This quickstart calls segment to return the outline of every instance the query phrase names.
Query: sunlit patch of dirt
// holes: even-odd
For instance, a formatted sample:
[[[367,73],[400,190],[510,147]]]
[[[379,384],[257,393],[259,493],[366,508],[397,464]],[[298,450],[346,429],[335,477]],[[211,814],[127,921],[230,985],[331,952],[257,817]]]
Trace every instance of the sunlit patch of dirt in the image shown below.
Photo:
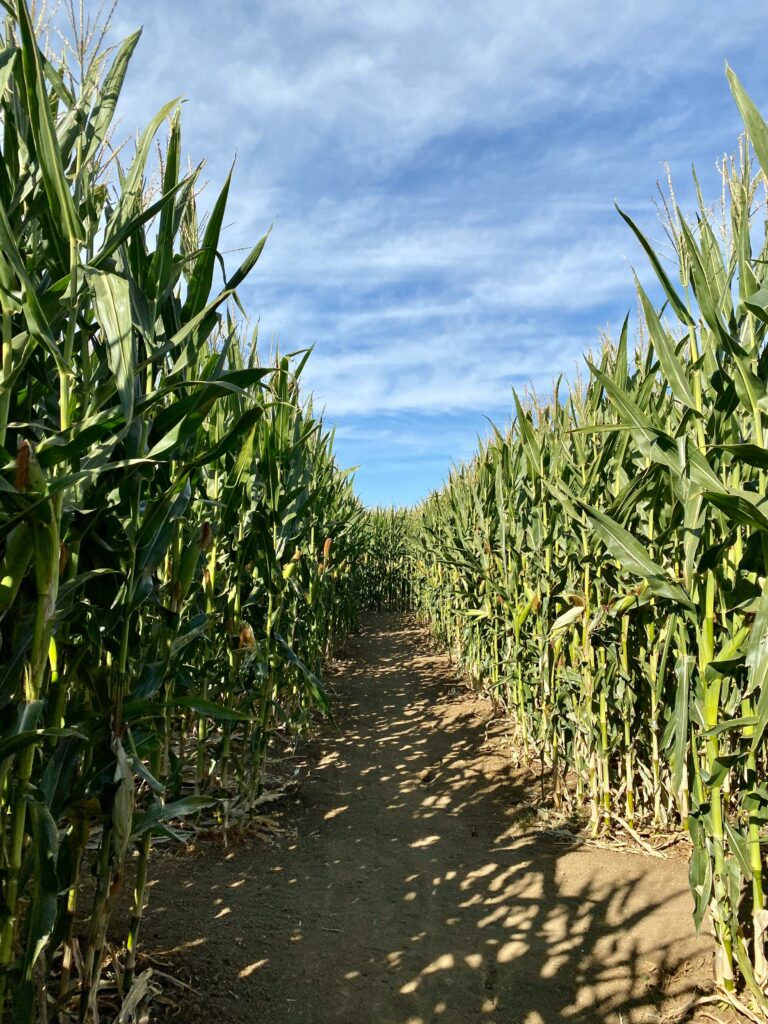
[[[506,723],[492,718],[490,704],[462,686],[446,656],[432,653],[425,632],[409,620],[377,616],[349,643],[345,663],[331,679],[337,728],[326,727],[301,752],[301,782],[281,811],[282,832],[272,844],[247,840],[227,850],[210,843],[194,857],[158,862],[144,936],[146,952],[159,951],[196,990],[175,992],[179,1019],[192,1024],[363,1024],[458,1024],[483,1019],[511,1024],[634,1024],[677,1020],[680,1009],[709,987],[712,944],[694,933],[684,860],[649,856],[627,838],[627,850],[591,845],[551,811],[539,781],[514,758]]]

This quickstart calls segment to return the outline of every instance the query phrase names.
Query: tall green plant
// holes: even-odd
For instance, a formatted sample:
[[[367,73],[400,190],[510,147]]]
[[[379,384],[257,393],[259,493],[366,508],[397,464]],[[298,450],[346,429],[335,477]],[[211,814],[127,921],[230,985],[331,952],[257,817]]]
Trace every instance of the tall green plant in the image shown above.
[[[765,901],[763,874],[768,798],[766,786],[768,575],[765,420],[768,409],[768,288],[765,282],[768,234],[758,240],[759,195],[768,173],[768,128],[731,71],[728,78],[761,169],[755,175],[748,150],[723,169],[726,201],[721,225],[702,201],[690,223],[679,209],[670,210],[679,284],[637,226],[622,213],[651,263],[663,301],[662,310],[636,281],[644,341],[632,352],[626,322],[617,346],[607,344],[589,364],[589,378],[565,389],[558,383],[549,402],[517,398],[512,427],[483,444],[471,464],[454,470],[445,487],[413,513],[414,555],[408,563],[417,606],[438,637],[514,716],[523,748],[549,766],[556,803],[588,811],[593,834],[641,822],[657,829],[687,826],[693,843],[690,872],[697,926],[709,915],[717,939],[716,982],[731,997],[739,990],[761,1011],[768,1011]]]
[[[332,645],[354,622],[352,569],[359,549],[354,527],[361,513],[349,478],[334,462],[332,436],[302,399],[298,381],[304,359],[281,358],[263,366],[231,316],[234,296],[262,253],[265,238],[217,285],[228,179],[200,233],[195,201],[199,170],[181,174],[181,127],[177,103],[165,105],[138,138],[133,158],[110,179],[110,134],[117,101],[138,33],[108,55],[80,49],[82,75],[40,49],[26,4],[9,2],[0,55],[0,314],[2,321],[0,400],[0,1019],[43,1022],[62,1010],[96,1020],[111,911],[128,874],[135,880],[130,917],[124,940],[123,968],[114,974],[125,995],[134,981],[153,835],[180,836],[172,823],[224,798],[230,814],[249,815],[262,788],[270,740],[275,734],[305,728],[312,708],[329,709],[319,676]],[[168,132],[156,197],[145,186],[154,140],[164,125]],[[96,883],[86,898],[83,878],[90,872]]]

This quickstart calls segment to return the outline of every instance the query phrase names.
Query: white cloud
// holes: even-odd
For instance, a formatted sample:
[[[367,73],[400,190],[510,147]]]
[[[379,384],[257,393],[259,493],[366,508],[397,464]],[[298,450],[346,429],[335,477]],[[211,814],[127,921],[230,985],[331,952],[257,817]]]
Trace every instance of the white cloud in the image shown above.
[[[510,407],[510,386],[531,379],[544,391],[557,371],[570,372],[605,320],[618,318],[634,301],[628,261],[647,273],[633,239],[612,209],[615,197],[658,238],[650,201],[665,158],[684,176],[691,158],[713,159],[739,130],[722,73],[722,58],[746,55],[753,67],[762,67],[742,28],[747,18],[752,40],[768,29],[768,12],[739,0],[725,7],[711,0],[665,1],[486,0],[479,4],[425,0],[261,0],[131,0],[118,9],[115,38],[143,21],[146,28],[126,86],[122,125],[131,130],[172,95],[185,94],[185,143],[193,159],[206,156],[209,204],[238,152],[224,247],[234,249],[251,243],[274,221],[274,232],[243,294],[267,345],[276,338],[284,350],[318,343],[305,375],[332,421],[341,421],[340,444],[360,446],[363,419],[374,464],[391,464],[393,451],[406,459],[445,451],[433,434],[417,454],[400,420],[381,435],[378,420],[389,413],[498,413]]]
[[[120,10],[114,34],[127,33],[139,19],[145,22],[144,52],[138,54],[140,73],[131,79],[132,111],[158,105],[161,96],[182,92],[194,102],[190,117],[195,133],[204,125],[206,141],[223,142],[227,152],[255,143],[280,156],[271,171],[276,178],[294,160],[304,166],[308,153],[325,148],[330,134],[346,161],[375,162],[379,168],[395,165],[435,137],[474,125],[504,130],[550,118],[552,110],[622,111],[670,74],[711,67],[744,38],[739,8],[749,12],[752,33],[766,24],[766,15],[743,3],[731,4],[726,16],[717,3],[629,2],[619,5],[602,0],[585,5],[566,0],[469,4],[428,2],[305,3],[200,0],[196,2],[135,0]]]

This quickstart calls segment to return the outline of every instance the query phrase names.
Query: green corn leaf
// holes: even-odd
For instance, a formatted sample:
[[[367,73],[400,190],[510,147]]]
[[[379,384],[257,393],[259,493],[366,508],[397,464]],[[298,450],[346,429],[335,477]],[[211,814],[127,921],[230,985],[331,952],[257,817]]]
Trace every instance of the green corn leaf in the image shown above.
[[[88,146],[83,155],[83,162],[87,163],[94,158],[98,149],[107,137],[111,125],[130,61],[142,33],[140,28],[122,42],[99,91],[98,98],[90,117]]]
[[[59,885],[57,873],[57,864],[59,844],[56,824],[46,805],[42,801],[34,800],[30,810],[32,841],[32,853],[34,861],[34,884],[28,926],[28,936],[22,972],[22,984],[18,993],[18,1002],[14,1008],[17,1016],[23,1005],[30,1002],[34,966],[41,954],[46,948],[53,934],[57,918]]]
[[[270,227],[270,231],[262,237],[237,270],[226,282],[226,288],[231,291],[234,292],[249,274],[260,257],[271,231]],[[300,376],[301,366],[296,370],[296,376]]]
[[[735,456],[737,460],[760,469],[768,469],[768,449],[749,443],[740,443],[738,444],[722,444],[713,447],[719,450],[727,451]]]
[[[9,85],[14,70],[17,57],[19,52],[17,47],[11,46],[0,50],[0,98],[3,97]]]
[[[749,858],[749,853],[747,843],[745,839],[730,823],[726,818],[723,823],[724,831],[726,835],[730,848],[735,855],[744,878],[749,881],[753,878],[753,873]]]
[[[768,175],[768,126],[744,89],[739,79],[733,70],[726,63],[726,74],[732,94],[739,110],[743,122],[746,128],[764,174]]]
[[[645,319],[666,380],[677,399],[695,412],[697,408],[696,401],[687,379],[687,367],[679,359],[674,345],[664,329],[648,296],[636,278],[636,286],[641,302]]]
[[[134,375],[136,363],[129,283],[125,278],[116,274],[88,269],[87,276],[93,290],[96,315],[102,330],[108,365],[115,379],[116,385],[126,422],[131,423],[134,410]]]
[[[172,200],[181,192],[190,186],[191,179],[187,178],[177,184],[158,199],[136,213],[113,231],[109,232],[98,252],[91,261],[89,267],[97,270],[103,267],[120,246],[125,242],[140,228],[154,219],[158,213],[162,214],[173,206]]]
[[[744,298],[744,304],[746,308],[764,322],[768,324],[768,288],[761,287],[749,296]]]
[[[111,812],[111,841],[115,859],[118,864],[122,864],[127,851],[131,836],[131,829],[134,804],[134,776],[120,738],[115,738],[112,744],[112,750],[115,757],[115,769],[113,781],[116,785]]]
[[[662,568],[649,557],[644,546],[626,530],[610,518],[577,498],[575,503],[584,510],[593,527],[613,555],[624,568],[641,578],[646,579],[653,592],[691,610],[695,610],[695,606],[683,588],[670,580]]]
[[[160,216],[155,253],[152,262],[152,278],[155,283],[155,296],[164,295],[172,279],[174,264],[174,254],[173,249],[176,227],[175,208],[170,204],[164,204]],[[181,124],[179,112],[177,110],[172,119],[168,146],[166,154],[163,187],[164,195],[175,195],[180,185],[185,183],[179,181],[181,149]]]
[[[190,696],[178,698],[175,703],[178,707],[190,709],[201,715],[220,721],[247,722],[253,720],[254,715],[224,706],[200,697]]]
[[[153,140],[160,126],[177,107],[181,100],[177,98],[162,106],[143,132],[136,146],[136,152],[130,168],[122,183],[120,200],[106,232],[105,241],[108,245],[117,231],[121,230],[130,219],[136,215],[136,208],[141,195],[146,164]]]
[[[679,793],[681,788],[684,769],[686,764],[689,720],[688,716],[690,683],[694,660],[690,656],[684,655],[679,658],[675,669],[676,681],[676,692],[673,721],[674,725],[674,738],[672,786],[675,793]]]
[[[84,739],[85,737],[82,733],[70,728],[63,728],[50,727],[21,731],[0,739],[0,760],[14,755],[32,746],[37,746],[42,739],[62,739],[66,737],[74,737]]]
[[[746,662],[748,673],[748,684],[746,696],[756,696],[757,702],[756,710],[757,722],[752,737],[751,749],[755,750],[759,748],[768,723],[768,583],[764,583],[758,604],[747,649]]]
[[[768,518],[758,506],[756,497],[748,492],[702,491],[702,497],[724,513],[732,521],[737,524],[764,531],[768,531]]]
[[[34,285],[28,275],[4,207],[0,200],[0,250],[18,278],[23,290],[22,304],[30,335],[43,343],[53,357],[59,370],[71,372],[71,368],[67,366],[51,332],[49,324],[39,300]]]
[[[231,170],[212,211],[206,230],[201,249],[196,258],[188,287],[186,300],[182,314],[185,319],[196,315],[204,309],[209,297],[213,281],[213,275],[218,252],[219,239],[231,182]],[[232,286],[228,284],[226,289],[233,290]]]
[[[633,220],[616,205],[617,211],[635,234],[647,255],[670,303],[676,314],[682,323],[690,327],[694,327],[694,322],[685,306],[672,285],[656,253],[644,235],[636,225]]]
[[[71,244],[84,239],[85,231],[76,211],[69,184],[65,175],[52,118],[48,95],[45,86],[41,57],[26,0],[17,0],[22,62],[29,106],[30,126],[44,183],[62,238]]]
[[[215,806],[219,802],[216,798],[201,796],[189,796],[169,803],[153,803],[138,819],[134,824],[132,838],[135,841],[145,834],[161,830],[157,827],[165,823],[198,814],[202,810]],[[164,829],[162,834],[167,834]]]

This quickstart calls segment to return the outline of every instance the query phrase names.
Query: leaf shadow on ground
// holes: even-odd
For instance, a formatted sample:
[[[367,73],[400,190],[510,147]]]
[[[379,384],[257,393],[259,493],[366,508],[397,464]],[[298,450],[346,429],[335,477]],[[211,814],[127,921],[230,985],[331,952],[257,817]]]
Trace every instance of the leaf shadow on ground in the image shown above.
[[[335,679],[337,730],[326,730],[305,750],[306,768],[297,805],[286,815],[298,836],[270,847],[257,843],[159,862],[143,939],[150,955],[188,971],[200,995],[184,998],[181,1017],[188,1021],[329,1024],[455,1024],[474,1019],[526,1024],[657,1021],[687,1001],[708,978],[711,948],[707,939],[694,937],[684,865],[563,842],[530,830],[532,779],[514,770],[494,739],[502,723],[488,724],[489,705],[458,689],[446,658],[430,652],[423,632],[405,621],[377,615],[366,624],[343,675]]]

